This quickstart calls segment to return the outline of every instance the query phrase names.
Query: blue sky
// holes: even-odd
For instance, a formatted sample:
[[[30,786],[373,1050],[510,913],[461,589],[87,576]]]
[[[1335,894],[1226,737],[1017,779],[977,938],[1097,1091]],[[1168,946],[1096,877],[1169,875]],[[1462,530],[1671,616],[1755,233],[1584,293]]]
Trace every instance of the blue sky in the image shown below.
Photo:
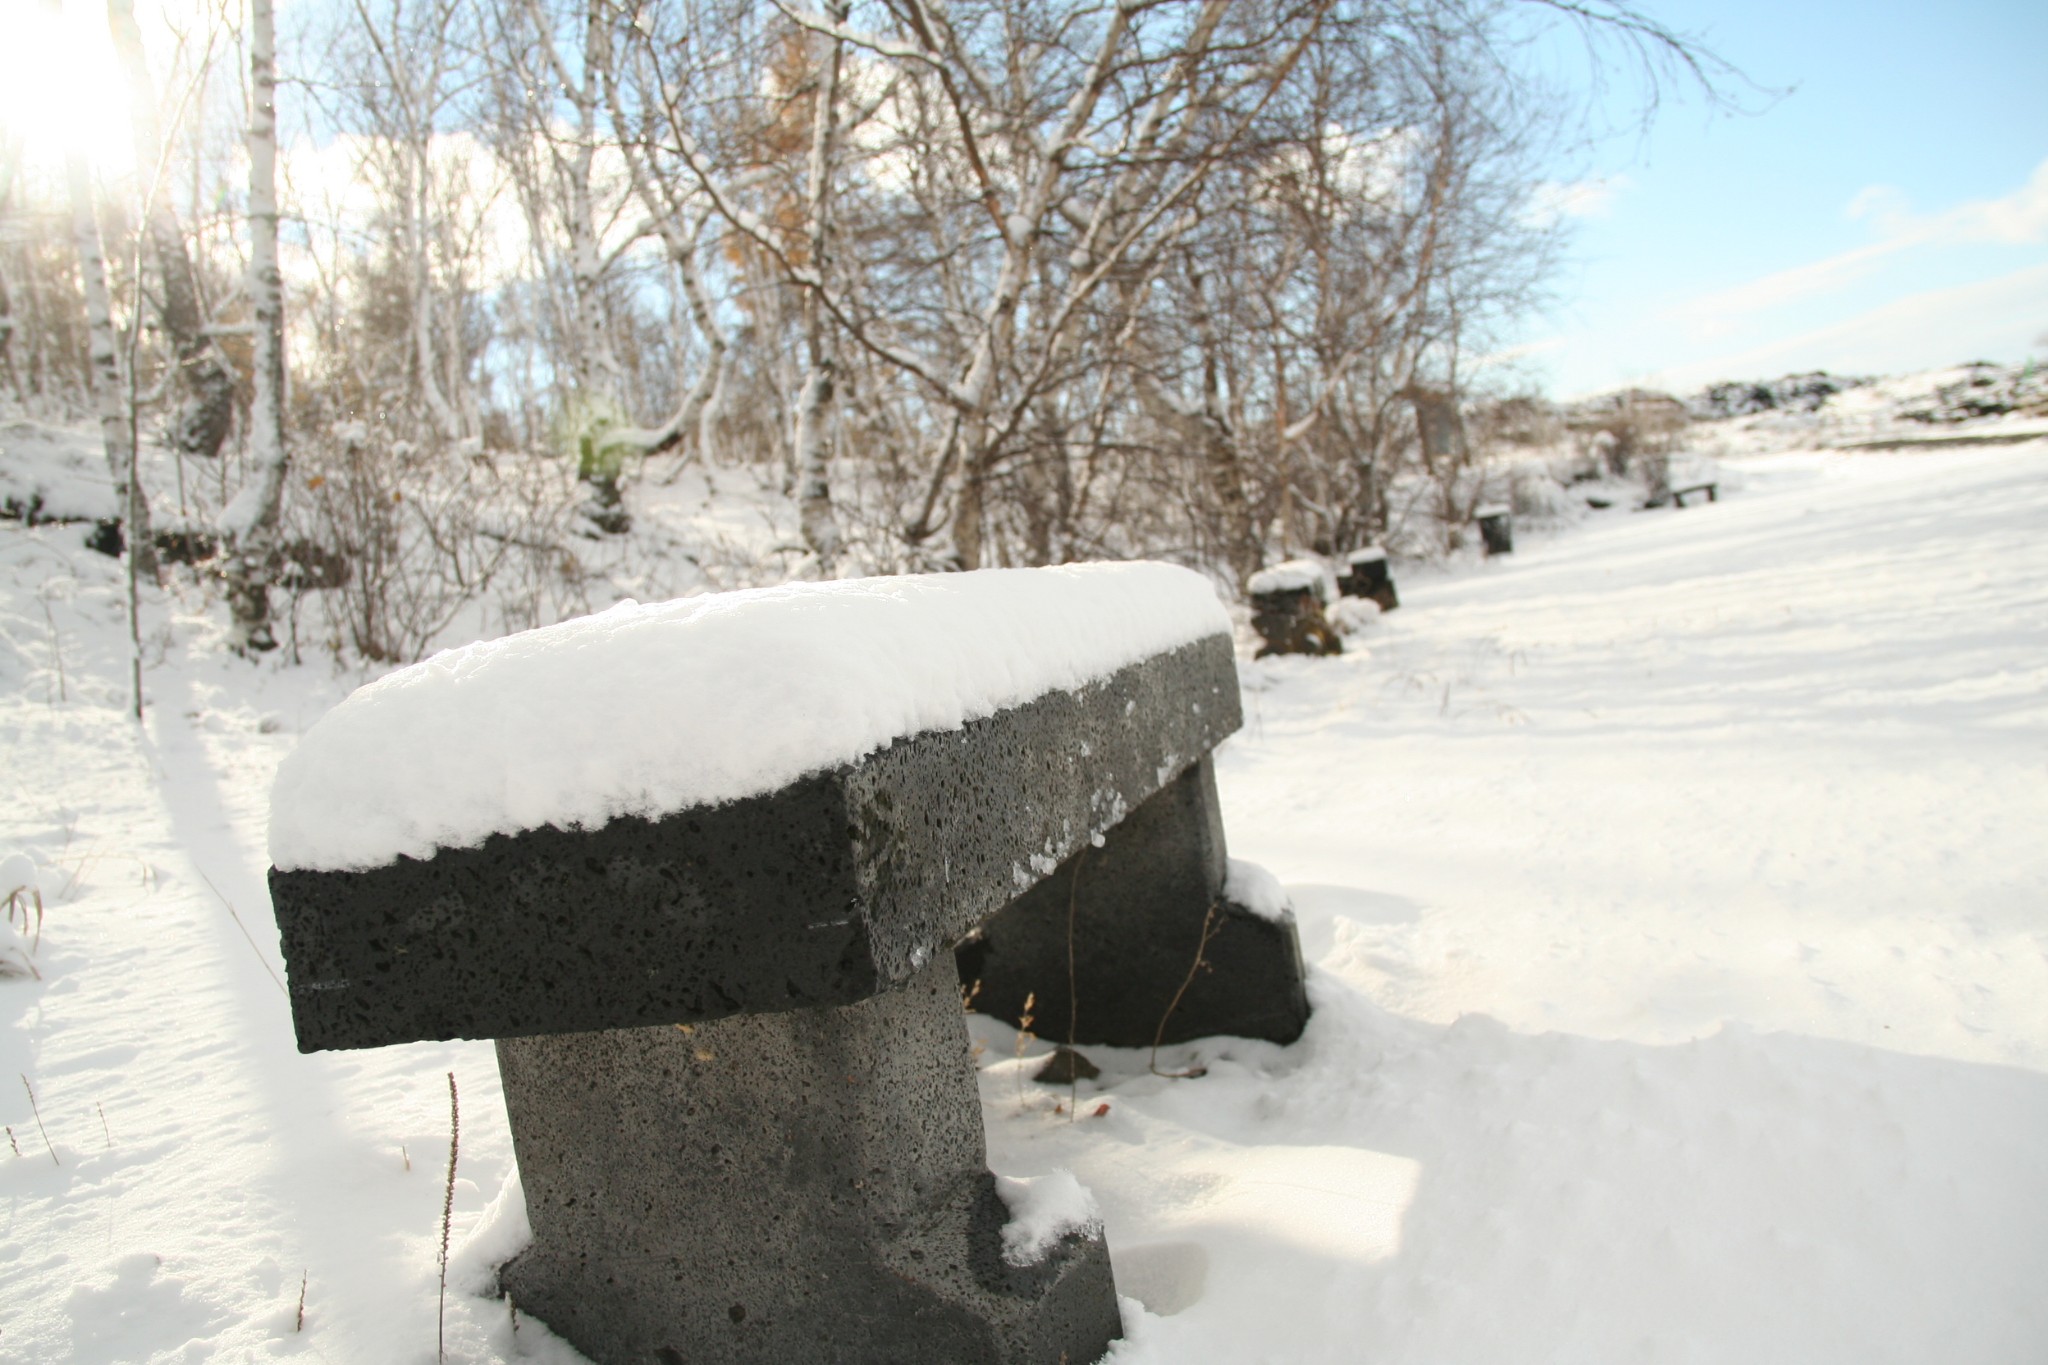
[[[1714,113],[1696,93],[1668,98],[1647,135],[1623,131],[1560,163],[1575,230],[1567,263],[1553,283],[1557,303],[1527,326],[1511,354],[1533,381],[1565,398],[1639,382],[1687,391],[1715,378],[1761,377],[1806,369],[1895,373],[1976,359],[2048,358],[2048,0],[1965,0],[1940,6],[1876,0],[1854,5],[1772,4],[1756,0],[1645,0],[1655,18],[1700,37],[1760,85],[1791,93],[1742,97],[1754,113]],[[1614,92],[1612,121],[1628,123],[1627,92]]]

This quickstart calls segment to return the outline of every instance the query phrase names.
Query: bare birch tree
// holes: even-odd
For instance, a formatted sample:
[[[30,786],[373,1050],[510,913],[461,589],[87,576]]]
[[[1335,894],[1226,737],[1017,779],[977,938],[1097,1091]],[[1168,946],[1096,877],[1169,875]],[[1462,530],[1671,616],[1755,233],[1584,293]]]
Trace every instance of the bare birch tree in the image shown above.
[[[219,520],[227,549],[223,569],[232,619],[234,648],[249,655],[277,647],[268,599],[277,568],[280,507],[288,460],[285,430],[286,361],[284,347],[283,291],[278,255],[275,35],[271,0],[250,0],[250,70],[251,114],[247,136],[250,165],[248,220],[250,255],[249,291],[254,319],[253,395],[249,425],[249,472],[245,484]]]
[[[107,464],[129,554],[145,567],[153,564],[151,524],[147,499],[136,477],[136,451],[114,326],[91,167],[83,153],[75,150],[66,158],[72,233],[77,255],[88,328],[90,365],[86,377],[101,431]]]
[[[134,156],[144,202],[143,225],[157,269],[156,313],[173,352],[176,376],[184,398],[171,425],[170,438],[181,455],[212,459],[218,456],[230,430],[235,406],[234,381],[207,328],[182,227],[167,182],[168,165],[160,127],[158,96],[131,0],[108,0],[109,30],[128,85]]]

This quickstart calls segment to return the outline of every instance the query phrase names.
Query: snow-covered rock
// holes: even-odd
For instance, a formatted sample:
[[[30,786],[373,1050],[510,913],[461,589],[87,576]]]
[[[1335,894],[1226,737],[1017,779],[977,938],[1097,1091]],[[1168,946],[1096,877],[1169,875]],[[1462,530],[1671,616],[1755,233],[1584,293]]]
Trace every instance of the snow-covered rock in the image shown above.
[[[115,517],[118,513],[102,446],[95,435],[43,425],[34,421],[20,420],[0,424],[0,515],[27,521],[84,520]]]

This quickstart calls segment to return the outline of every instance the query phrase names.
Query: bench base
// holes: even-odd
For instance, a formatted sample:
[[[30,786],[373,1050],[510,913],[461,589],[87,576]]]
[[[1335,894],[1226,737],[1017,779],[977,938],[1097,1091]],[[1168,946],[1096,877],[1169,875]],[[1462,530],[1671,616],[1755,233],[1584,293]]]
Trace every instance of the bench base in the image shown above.
[[[499,1040],[506,1103],[535,1242],[500,1273],[517,1308],[545,1322],[599,1365],[755,1365],[807,1361],[869,1365],[1079,1365],[1099,1359],[1122,1329],[1107,1248],[1100,1234],[1069,1233],[1039,1264],[1018,1268],[1002,1260],[1001,1230],[1010,1217],[987,1170],[976,1081],[953,968],[943,957],[903,986],[855,1005],[735,1017],[703,1024]]]
[[[1388,562],[1384,557],[1347,563],[1347,572],[1339,577],[1337,581],[1341,595],[1371,599],[1384,612],[1398,609],[1399,601]]]
[[[1143,1047],[1223,1034],[1288,1043],[1301,1036],[1309,1014],[1301,955],[1293,919],[1267,920],[1223,898],[1228,861],[1212,763],[1206,755],[1107,832],[1101,849],[1085,848],[983,925],[955,951],[975,1010],[1019,1025],[1028,995],[1038,1035],[1052,1041]],[[1069,1039],[1069,999],[1077,1001]],[[1068,932],[1070,908],[1073,928],[1071,965]],[[1195,971],[1198,949],[1205,966]]]

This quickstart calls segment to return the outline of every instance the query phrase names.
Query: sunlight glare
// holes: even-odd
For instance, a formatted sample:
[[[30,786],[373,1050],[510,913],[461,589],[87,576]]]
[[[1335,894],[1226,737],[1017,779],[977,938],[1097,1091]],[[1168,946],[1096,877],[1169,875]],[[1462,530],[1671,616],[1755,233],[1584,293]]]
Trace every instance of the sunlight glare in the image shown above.
[[[66,0],[61,9],[47,0],[17,0],[0,15],[0,139],[19,147],[23,161],[32,167],[61,175],[66,157],[74,150],[85,153],[103,174],[121,174],[132,169],[133,157],[127,86],[109,38],[104,0]]]

